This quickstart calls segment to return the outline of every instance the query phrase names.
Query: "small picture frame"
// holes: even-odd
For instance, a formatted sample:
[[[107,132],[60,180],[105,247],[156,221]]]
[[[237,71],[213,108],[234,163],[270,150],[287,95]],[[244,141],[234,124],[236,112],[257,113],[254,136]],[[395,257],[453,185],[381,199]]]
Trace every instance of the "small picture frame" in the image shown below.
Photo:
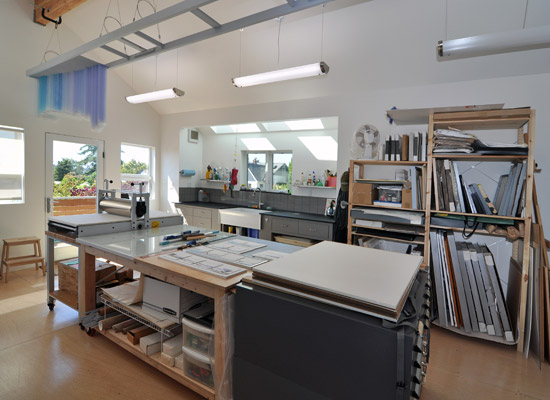
[[[199,139],[199,131],[196,129],[189,129],[188,132],[188,142],[193,143],[198,143]]]
[[[336,206],[336,199],[332,199],[328,198],[329,199],[326,199],[325,211],[324,215],[326,216],[333,217],[335,216]]]

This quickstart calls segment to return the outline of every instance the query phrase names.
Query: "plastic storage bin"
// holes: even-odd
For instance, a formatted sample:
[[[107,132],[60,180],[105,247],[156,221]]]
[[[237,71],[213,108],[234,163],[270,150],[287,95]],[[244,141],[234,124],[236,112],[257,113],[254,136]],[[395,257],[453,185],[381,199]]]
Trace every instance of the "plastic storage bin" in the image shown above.
[[[209,351],[208,351],[211,339],[213,342],[214,330],[193,321],[186,318],[182,318],[183,334],[183,345],[184,347],[198,352],[207,357],[208,357]]]
[[[213,388],[214,384],[212,369],[209,358],[203,354],[183,346],[183,370],[185,375],[202,383]]]

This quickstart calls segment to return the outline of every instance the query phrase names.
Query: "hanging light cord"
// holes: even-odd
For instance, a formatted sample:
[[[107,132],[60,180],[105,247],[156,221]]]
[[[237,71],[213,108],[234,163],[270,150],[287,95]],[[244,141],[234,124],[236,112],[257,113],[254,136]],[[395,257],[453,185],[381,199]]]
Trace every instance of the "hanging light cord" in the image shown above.
[[[280,41],[281,25],[283,17],[282,16],[277,18],[278,22],[278,28],[277,47],[277,66],[279,66],[280,56]]]
[[[321,57],[320,61],[324,61],[324,18],[325,4],[322,4],[321,24]]]
[[[58,24],[54,24],[54,28],[51,35],[42,58],[41,64],[42,63],[46,62],[46,55],[49,54],[54,54],[58,56],[61,54],[61,47],[59,33],[58,28]],[[58,43],[59,52],[57,52],[53,50],[49,50],[50,45],[52,41],[54,34],[56,34]]]
[[[528,7],[529,0],[526,0],[526,4],[525,9],[523,23],[523,29],[525,29],[526,23],[526,19],[527,15]]]

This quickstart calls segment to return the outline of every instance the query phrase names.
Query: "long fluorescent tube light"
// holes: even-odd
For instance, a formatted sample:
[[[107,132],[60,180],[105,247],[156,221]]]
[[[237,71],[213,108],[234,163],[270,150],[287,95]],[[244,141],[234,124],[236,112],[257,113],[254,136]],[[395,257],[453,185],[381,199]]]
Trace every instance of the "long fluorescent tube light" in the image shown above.
[[[172,88],[168,89],[151,92],[145,93],[137,95],[127,96],[126,99],[129,103],[135,104],[173,98],[179,97],[184,95],[184,91],[176,88]]]
[[[438,41],[437,52],[440,57],[469,57],[508,52],[547,47],[550,46],[550,25],[538,27],[506,32],[494,33],[444,41]]]
[[[306,65],[279,70],[241,77],[231,79],[233,83],[236,87],[243,87],[288,80],[308,77],[327,74],[329,70],[328,64],[322,62]]]

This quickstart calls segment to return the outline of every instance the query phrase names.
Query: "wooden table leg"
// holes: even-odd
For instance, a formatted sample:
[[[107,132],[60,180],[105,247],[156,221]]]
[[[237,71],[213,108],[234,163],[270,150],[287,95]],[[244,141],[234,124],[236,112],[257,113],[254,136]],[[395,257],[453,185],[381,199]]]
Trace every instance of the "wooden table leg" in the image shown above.
[[[96,308],[95,279],[95,255],[87,253],[86,246],[81,246],[79,254],[78,284],[79,288],[78,290],[79,296],[79,318],[83,318],[87,312]]]
[[[222,290],[217,290],[215,299],[214,300],[214,316],[215,354],[215,369],[217,382],[216,393],[223,398],[220,394],[227,392],[230,389],[227,387],[230,382],[223,383],[224,373],[226,366],[226,355],[228,334],[233,334],[228,332],[227,317],[229,317],[229,304],[227,303],[228,299],[226,292]]]

